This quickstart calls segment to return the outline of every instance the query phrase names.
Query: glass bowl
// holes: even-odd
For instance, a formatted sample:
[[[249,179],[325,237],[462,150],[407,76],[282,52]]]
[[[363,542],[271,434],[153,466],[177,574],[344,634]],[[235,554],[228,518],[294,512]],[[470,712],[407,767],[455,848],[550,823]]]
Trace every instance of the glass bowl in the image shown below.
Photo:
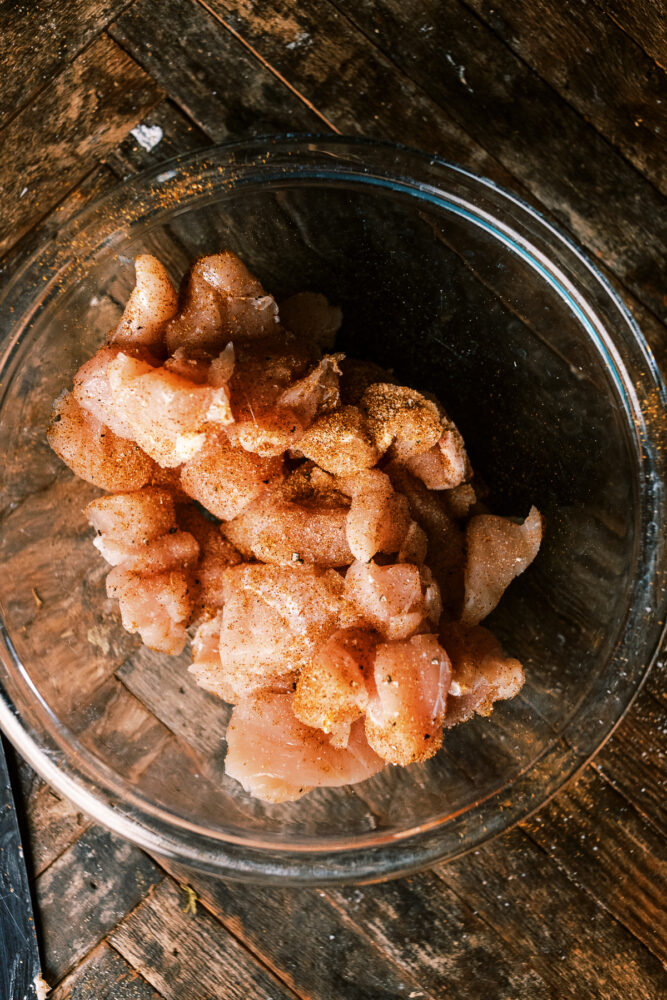
[[[1,576],[0,726],[36,770],[91,817],[150,851],[215,875],[266,882],[314,882],[379,880],[462,855],[537,809],[583,766],[607,738],[636,694],[658,646],[664,609],[664,388],[644,339],[620,300],[582,253],[534,210],[489,182],[441,160],[402,148],[360,140],[286,137],[225,146],[177,159],[121,185],[71,221],[15,274],[0,303]],[[402,382],[439,394],[464,434],[475,467],[492,489],[492,504],[499,513],[525,515],[532,502],[546,515],[546,540],[535,564],[511,586],[489,624],[526,669],[527,682],[519,697],[447,733],[443,750],[431,761],[405,769],[391,767],[359,787],[317,791],[294,803],[272,806],[251,799],[224,772],[226,706],[194,685],[185,656],[175,659],[150,652],[123,631],[104,590],[105,566],[93,546],[81,508],[97,491],[74,478],[47,446],[45,433],[52,402],[116,321],[133,283],[133,258],[142,251],[156,253],[178,280],[193,257],[224,248],[235,250],[278,298],[305,289],[320,290],[345,311],[340,348],[395,369]]]

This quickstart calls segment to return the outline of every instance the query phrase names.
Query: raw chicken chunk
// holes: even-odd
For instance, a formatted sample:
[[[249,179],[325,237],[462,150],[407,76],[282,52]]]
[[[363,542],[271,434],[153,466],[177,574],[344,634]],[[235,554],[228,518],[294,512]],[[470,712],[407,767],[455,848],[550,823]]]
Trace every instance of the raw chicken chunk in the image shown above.
[[[374,664],[374,678],[375,694],[369,699],[365,726],[368,742],[378,755],[391,764],[405,765],[432,757],[441,746],[443,723],[451,677],[450,659],[433,634],[421,634],[400,642],[381,644],[377,647]]]
[[[481,626],[466,626],[459,623],[450,623],[442,627],[440,638],[451,660],[453,671],[444,726],[449,727],[468,720],[475,714],[486,716],[490,715],[494,701],[513,698],[520,690],[525,680],[523,668],[519,661],[506,655],[497,639],[486,629]]]
[[[361,407],[366,415],[370,432],[378,449],[383,454],[389,451],[389,456],[403,461],[415,455],[421,455],[431,449],[441,438],[443,431],[439,410],[435,404],[420,393],[407,387],[386,383],[376,383],[369,386],[362,396]]]
[[[135,261],[136,282],[125,307],[122,317],[117,327],[110,337],[110,342],[122,348],[146,347],[154,351],[161,351],[165,325],[175,315],[177,308],[177,293],[163,265],[154,257],[148,254],[138,255]]]
[[[298,337],[316,344],[320,348],[330,350],[333,346],[342,321],[342,312],[339,307],[330,305],[326,297],[320,293],[302,292],[290,297],[282,302],[279,310],[280,320],[285,327]]]
[[[184,649],[187,638],[186,627],[191,617],[192,603],[190,596],[190,581],[186,573],[179,571],[171,571],[148,576],[128,571],[122,566],[117,566],[107,575],[107,593],[110,599],[118,599],[124,628],[129,632],[138,632],[144,644],[158,651],[177,655]]]
[[[118,346],[111,345],[102,347],[86,362],[81,366],[74,377],[73,395],[80,405],[112,430],[118,436],[134,440],[132,422],[126,418],[123,410],[112,395],[109,379],[109,366],[122,352]],[[142,353],[142,361],[150,368],[151,364],[146,353]],[[158,362],[152,359],[152,366],[156,367]]]
[[[385,763],[367,744],[362,720],[353,723],[346,748],[336,748],[321,730],[306,726],[294,716],[291,693],[267,693],[254,698],[246,698],[235,707],[227,731],[228,750],[225,765],[226,773],[237,780],[247,792],[266,801],[277,803],[296,800],[314,787],[347,785],[363,781],[382,769]]]
[[[444,430],[436,445],[424,453],[411,456],[406,459],[406,465],[411,472],[423,481],[430,490],[451,490],[461,485],[471,472],[463,440],[456,427],[452,424]]]
[[[524,522],[519,524],[505,517],[490,515],[476,515],[469,520],[466,530],[465,594],[461,619],[466,624],[476,624],[487,616],[496,606],[511,581],[525,570],[537,554],[543,534],[542,518],[537,508],[533,506]]]
[[[217,696],[224,699],[226,690],[220,686],[220,659],[219,642],[222,616],[220,611],[215,614],[203,620],[196,629],[192,642],[193,663],[188,668],[195,678],[199,686]]]
[[[364,416],[357,407],[344,406],[339,409],[321,416],[316,419],[298,440],[298,450],[307,458],[315,462],[323,469],[333,474],[343,476],[365,469],[371,468],[378,461],[380,454],[375,446],[367,428]]]
[[[348,570],[345,577],[345,596],[354,605],[360,619],[379,631],[387,639],[405,638],[417,631],[427,617],[427,609],[425,601],[425,590],[418,567],[408,563],[380,566],[374,562],[366,563],[355,561]]]
[[[128,555],[170,531],[177,531],[173,493],[162,487],[145,487],[137,491],[119,493],[94,500],[86,507],[85,512],[89,522],[98,532],[94,543],[108,561],[115,565],[123,560],[116,558],[116,554],[124,550]],[[122,547],[117,549],[111,545]]]
[[[322,730],[331,735],[331,745],[346,746],[352,723],[365,713],[368,703],[367,679],[371,676],[375,652],[379,636],[372,631],[360,629],[338,630],[318,648],[313,658],[302,670],[296,686],[293,707],[295,715],[305,724]]]
[[[431,491],[401,463],[392,462],[386,468],[395,489],[407,497],[411,516],[423,530],[428,542],[427,561],[440,590],[447,618],[457,619],[460,615],[463,600],[465,555],[463,530],[449,513],[446,493]]]
[[[133,442],[118,436],[86,409],[82,408],[71,393],[66,393],[55,402],[52,420],[47,433],[47,438],[51,447],[76,475],[87,482],[106,490],[136,490],[160,477],[160,467]]]
[[[228,430],[231,441],[249,451],[265,456],[280,455],[295,442],[304,430],[304,424],[295,410],[281,398],[284,392],[306,375],[317,359],[313,347],[285,332],[256,341],[236,343],[236,363],[229,387],[234,423]]]
[[[195,499],[214,515],[226,521],[233,520],[250,504],[283,477],[283,457],[262,457],[231,444],[223,433],[208,435],[206,442],[196,455],[182,466],[180,479],[183,491]]]
[[[280,564],[309,563],[324,567],[348,566],[353,560],[346,534],[348,507],[299,503],[283,500],[279,494],[272,493],[257,500],[224,527],[224,534],[246,558],[255,558],[264,562]]]
[[[185,283],[179,313],[167,325],[165,339],[169,353],[185,347],[188,351],[201,350],[216,354],[221,350],[227,340],[240,338],[245,339],[265,336],[277,330],[278,312],[274,299],[266,294],[259,281],[248,270],[235,254],[227,252],[201,258],[193,264]]]
[[[316,647],[337,628],[343,609],[343,581],[335,571],[306,566],[292,567],[261,564],[243,564],[226,570],[220,642],[221,671],[220,682],[229,693],[225,700],[235,702],[254,690],[295,679],[299,670],[309,662]]]
[[[227,567],[239,564],[242,560],[241,555],[227,539],[223,537],[219,526],[208,519],[191,504],[179,504],[177,511],[177,519],[180,526],[194,537],[199,547],[199,559],[192,573],[193,581],[192,598],[195,609],[195,620],[216,610],[221,608],[224,602],[224,575]]]
[[[408,502],[405,497],[394,492],[391,482],[388,476],[378,470],[370,470],[339,479],[339,488],[352,498],[346,526],[347,540],[355,559],[367,563],[375,554],[399,552],[411,524]]]
[[[164,368],[157,369],[142,361],[121,353],[108,365],[108,379],[114,404],[124,415],[124,419],[131,429],[131,437],[162,467],[175,467],[193,457],[204,445],[206,424],[225,425],[233,421],[226,386],[215,388],[196,384]]]

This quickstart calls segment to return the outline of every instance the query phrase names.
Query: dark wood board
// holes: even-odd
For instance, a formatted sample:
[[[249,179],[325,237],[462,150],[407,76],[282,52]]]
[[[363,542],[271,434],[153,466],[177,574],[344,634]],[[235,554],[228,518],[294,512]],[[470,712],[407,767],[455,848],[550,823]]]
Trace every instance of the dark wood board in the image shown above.
[[[667,366],[663,295],[664,81],[667,47],[664,3],[645,0],[582,0],[578,4],[543,0],[426,0],[415,7],[392,0],[265,0],[261,5],[240,0],[40,0],[30,5],[0,1],[0,50],[6,77],[0,109],[0,229],[3,234],[0,283],[78,210],[135,172],[219,141],[278,131],[334,131],[393,139],[432,151],[496,180],[560,222],[601,266],[641,325],[660,363]],[[519,1000],[594,997],[598,1000],[642,1000],[667,995],[664,899],[666,675],[664,654],[626,720],[581,776],[520,827],[447,866],[389,884],[331,889],[271,889],[216,882],[152,858],[103,831],[15,760],[14,773],[45,973],[55,1000],[278,1000],[377,1000],[390,997]],[[80,712],[74,691],[54,691],[83,745],[101,736],[110,764],[161,788],[174,753],[182,751],[178,675],[149,662],[120,636],[111,606],[84,619],[91,636],[89,668],[79,680],[89,708]],[[70,532],[64,507],[81,499],[45,454],[42,493],[27,497],[18,478],[4,502],[25,504],[37,533],[54,517],[55,545],[72,566],[51,582],[37,543],[4,553],[16,585],[11,606],[36,649],[48,655],[50,629],[67,629],[73,610],[67,582],[86,561],[87,534]],[[199,721],[190,750],[193,770],[215,795],[225,731],[213,700],[195,698]],[[55,611],[48,625],[21,573],[28,562]],[[344,808],[354,823],[374,805],[352,795]],[[501,727],[479,752],[503,753]],[[90,569],[88,587],[98,588],[104,568]],[[507,740],[519,737],[507,716]]]

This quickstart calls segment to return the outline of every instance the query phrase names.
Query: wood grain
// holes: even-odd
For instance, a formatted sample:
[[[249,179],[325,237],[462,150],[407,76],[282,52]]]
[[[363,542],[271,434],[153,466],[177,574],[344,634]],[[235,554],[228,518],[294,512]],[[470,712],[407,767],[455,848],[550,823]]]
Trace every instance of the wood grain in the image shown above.
[[[598,1000],[640,1000],[661,996],[667,980],[663,965],[591,895],[586,895],[561,871],[554,869],[551,846],[556,840],[545,840],[545,851],[534,843],[519,828],[457,861],[434,869],[440,879],[463,900],[472,902],[480,918],[521,955],[519,961],[528,961],[546,980],[554,997],[594,997]]]
[[[663,0],[596,0],[597,4],[647,52],[663,67],[667,69],[667,8]]]
[[[667,927],[664,921],[664,889],[667,873],[667,857],[664,837],[647,824],[630,804],[593,770],[588,770],[536,816],[525,823],[525,829],[575,883],[593,896],[663,961],[667,960]]]
[[[161,880],[163,874],[146,855],[128,843],[97,827],[87,831],[38,878],[36,884],[36,906],[38,923],[42,933],[44,978],[54,985],[145,897],[150,888]]]
[[[3,167],[0,171],[0,195],[4,207],[0,240],[0,252],[10,247],[92,169],[108,150],[112,149],[161,97],[160,89],[113,41],[102,35],[96,40],[0,132]]]
[[[195,906],[196,912],[192,912],[187,894],[170,879],[166,879],[110,936],[111,943],[159,992],[167,1000],[201,999],[248,1000],[252,998],[278,1000],[294,1000],[294,994],[268,971],[259,966],[227,931],[200,905]]]
[[[312,0],[308,4],[294,5],[288,0],[266,0],[259,8],[240,0],[208,0],[205,7],[252,47],[279,77],[287,81],[341,133],[392,139],[436,152],[448,159],[461,162],[509,187],[520,188],[507,171],[440,107],[359,32],[326,0]]]
[[[31,100],[35,93],[47,85],[52,78],[104,29],[105,25],[132,0],[33,0],[23,5],[6,0],[0,3],[0,64],[4,69],[2,103],[0,107],[0,125]]]
[[[316,131],[323,128],[322,120],[267,69],[258,62],[234,36],[208,15],[195,0],[170,5],[168,17],[156,17],[154,0],[138,0],[109,29],[112,36],[167,90],[169,94],[211,138],[218,142],[241,135],[258,135],[298,129]],[[151,40],[150,48],[144,42],[149,36]]]
[[[116,952],[108,944],[103,943],[91,951],[75,970],[68,976],[48,995],[50,1000],[130,1000],[159,1000],[159,994]]]
[[[463,0],[498,36],[622,153],[663,192],[667,192],[667,173],[665,169],[665,132],[667,128],[667,80],[664,73],[648,55],[591,0],[580,0],[575,4],[555,4],[549,0]]]
[[[635,294],[663,319],[667,316],[660,263],[666,250],[661,196],[643,177],[522,61],[517,58],[474,14],[461,4],[431,0],[421,5],[419,17],[413,17],[409,8],[395,0],[336,0],[336,5],[386,52],[390,52],[393,60],[511,172],[567,228],[615,271]],[[237,0],[217,0],[227,5]]]
[[[517,963],[510,949],[473,915],[472,908],[441,889],[433,876],[426,874],[415,879],[403,880],[379,886],[351,888],[338,892],[313,889],[266,889],[192,877],[191,881],[206,904],[243,944],[304,998],[382,1000],[411,996],[431,1000],[444,996],[483,997],[487,1000],[538,1000],[549,995],[538,975]],[[307,947],[303,947],[303,934],[307,928]]]
[[[664,736],[667,732],[667,709],[653,697],[649,690],[645,689],[640,694],[623,723],[595,758],[594,765],[635,808],[661,832],[667,829],[667,759]]]
[[[32,876],[37,877],[79,837],[90,826],[90,821],[78,809],[74,804],[62,798],[49,786],[38,779],[33,792],[26,804],[27,808],[26,814]]]

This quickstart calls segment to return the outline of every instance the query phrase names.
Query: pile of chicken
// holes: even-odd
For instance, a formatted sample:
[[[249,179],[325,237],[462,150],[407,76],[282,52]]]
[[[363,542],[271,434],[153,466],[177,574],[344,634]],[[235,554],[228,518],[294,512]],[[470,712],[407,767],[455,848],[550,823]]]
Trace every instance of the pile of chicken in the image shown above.
[[[300,293],[278,305],[234,254],[223,253],[196,260],[177,294],[162,264],[150,255],[136,258],[136,283],[120,321],[103,347],[76,372],[73,389],[57,399],[48,438],[52,448],[78,476],[108,492],[85,509],[100,553],[113,567],[107,578],[107,594],[118,601],[124,627],[153,649],[180,654],[191,628],[194,676],[199,684],[235,706],[228,726],[226,769],[249,793],[272,802],[293,800],[317,786],[357,783],[389,764],[405,765],[431,757],[442,744],[443,728],[491,711],[494,701],[513,697],[524,683],[523,669],[479,623],[496,605],[507,585],[535,558],[542,536],[541,516],[534,507],[523,523],[486,513],[480,503],[461,435],[436,399],[395,383],[393,376],[371,364],[330,352],[342,315],[321,294]]]

